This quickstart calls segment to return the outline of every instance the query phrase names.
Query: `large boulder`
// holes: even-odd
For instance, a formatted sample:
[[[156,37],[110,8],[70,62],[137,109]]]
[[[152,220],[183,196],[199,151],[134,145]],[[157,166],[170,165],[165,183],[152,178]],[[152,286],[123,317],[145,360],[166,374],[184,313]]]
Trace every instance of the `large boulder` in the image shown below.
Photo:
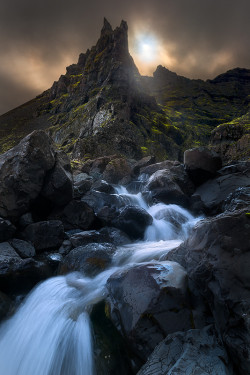
[[[74,271],[78,271],[83,273],[89,276],[94,276],[104,270],[111,265],[112,260],[112,256],[116,250],[116,247],[109,243],[102,243],[104,244],[96,243],[92,243],[84,246],[80,246],[70,251],[68,255],[64,259],[60,267],[60,273],[66,273]]]
[[[26,137],[16,146],[0,156],[0,214],[3,218],[7,218],[15,220],[30,209],[31,203],[35,202],[42,191],[45,197],[51,199],[54,205],[58,203],[62,204],[69,199],[69,195],[72,194],[72,188],[70,180],[70,171],[65,169],[65,158],[61,152],[59,156],[55,150],[50,137],[43,131],[38,130],[32,133]]]
[[[47,221],[43,221],[35,223],[28,225],[22,233],[23,237],[27,240],[31,242],[37,251],[38,252],[49,250],[58,249],[61,245],[64,239],[64,228],[62,222],[58,220],[49,220]]]
[[[130,175],[131,177],[132,170],[126,159],[122,158],[117,158],[115,159],[110,161],[107,165],[103,174],[103,178],[109,183],[118,184],[118,183],[129,182],[131,179]]]
[[[240,375],[250,374],[250,326],[249,322],[250,300],[250,279],[249,275],[250,263],[250,222],[248,209],[232,212],[228,212],[209,219],[203,220],[198,223],[187,241],[178,248],[169,252],[165,258],[166,259],[177,261],[183,265],[187,271],[190,279],[190,286],[191,290],[194,294],[198,292],[203,297],[213,316],[224,343]]]
[[[26,292],[32,288],[36,283],[51,276],[52,275],[52,271],[48,265],[44,262],[36,261],[32,258],[22,259],[17,253],[13,247],[7,242],[2,242],[4,243],[0,243],[0,290],[6,293],[13,293]]]
[[[219,176],[206,182],[200,186],[198,188],[195,192],[194,196],[199,196],[202,201],[206,211],[209,214],[216,214],[221,212],[225,201],[226,201],[230,194],[232,194],[236,189],[250,186],[250,162],[242,162],[237,164],[228,166],[223,168],[218,172]]]
[[[187,280],[187,275],[184,269],[178,264],[174,262],[163,262],[161,263],[149,263],[141,265],[132,266],[118,271],[111,275],[107,282],[107,287],[109,295],[107,301],[109,305],[110,309],[109,315],[112,321],[128,342],[133,351],[144,361],[153,350],[158,343],[164,339],[167,334],[177,331],[191,329],[191,312],[189,308],[189,302]]]
[[[196,329],[185,332],[178,332],[167,336],[155,349],[146,363],[136,375],[160,375],[187,374],[188,369],[188,374],[203,375],[233,375],[233,371],[231,366],[225,349],[217,338],[215,333],[211,326],[210,327],[206,327],[201,330]]]
[[[93,209],[87,204],[83,201],[72,200],[64,207],[63,211],[58,214],[60,215],[55,215],[55,217],[58,217],[63,222],[65,229],[66,230],[75,229],[79,229],[86,230],[90,229],[95,219],[95,215]]]
[[[51,170],[46,174],[44,183],[42,191],[42,195],[52,202],[55,206],[62,206],[67,204],[73,197],[73,183],[71,169],[70,161],[67,155],[63,151],[58,151],[55,155],[55,164],[52,170]]]
[[[215,152],[205,147],[200,147],[196,148],[190,149],[184,152],[184,166],[193,182],[198,186],[199,185],[215,175],[218,170],[222,167],[222,161],[219,155]]]
[[[20,257],[24,259],[27,258],[33,257],[37,254],[36,253],[34,246],[30,243],[26,241],[19,239],[15,239],[15,238],[9,241],[9,242],[12,247],[13,247]]]
[[[143,238],[145,230],[148,226],[152,224],[153,220],[152,216],[148,214],[146,210],[138,206],[127,206],[122,209],[118,217],[112,221],[113,226],[118,228],[125,232],[129,237],[135,239],[139,239]]]
[[[187,207],[189,204],[189,199],[180,186],[177,182],[175,176],[167,169],[159,170],[152,174],[147,183],[144,189],[151,192],[152,198],[165,203],[166,204],[170,204],[172,203],[181,205]]]

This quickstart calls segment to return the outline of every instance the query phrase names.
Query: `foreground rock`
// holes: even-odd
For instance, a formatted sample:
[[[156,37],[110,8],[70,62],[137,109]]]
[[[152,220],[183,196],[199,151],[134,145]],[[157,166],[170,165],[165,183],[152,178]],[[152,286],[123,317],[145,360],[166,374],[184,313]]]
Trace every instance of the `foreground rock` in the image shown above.
[[[123,209],[122,209],[118,217],[112,222],[114,226],[120,229],[126,233],[129,237],[135,239],[139,239],[143,238],[144,233],[147,226],[152,224],[153,218],[147,212],[147,211],[137,206],[127,206]]]
[[[60,247],[64,239],[64,228],[61,221],[57,220],[50,220],[48,221],[44,221],[31,224],[26,227],[23,233],[24,238],[32,243],[36,250],[39,252],[47,250],[56,249]]]
[[[195,148],[184,151],[184,164],[187,171],[190,177],[195,184],[195,185],[199,185],[204,182],[210,178],[214,177],[216,173],[222,166],[222,162],[220,156],[215,152],[205,147],[198,147],[200,148]]]
[[[177,249],[169,252],[165,258],[176,261],[183,265],[187,271],[190,279],[190,284],[193,294],[199,292],[203,297],[211,311],[225,345],[235,366],[238,370],[239,374],[245,375],[250,373],[250,327],[249,322],[250,300],[250,280],[249,276],[250,262],[250,226],[249,211],[246,209],[233,212],[229,212],[222,214],[210,219],[204,220],[197,224],[191,235],[187,241]]]
[[[105,269],[111,264],[112,260],[112,256],[116,249],[113,245],[106,243],[100,244],[96,243],[92,243],[85,246],[80,246],[70,251],[68,255],[64,259],[61,265],[60,269],[60,273],[65,273],[74,271],[78,271],[83,273],[89,276],[94,276]]]
[[[22,259],[17,253],[13,247],[7,242],[2,242],[4,243],[0,243],[0,290],[6,293],[15,293],[26,292],[32,288],[36,283],[53,275],[50,267],[44,262],[36,261],[32,258]]]
[[[4,218],[12,219],[14,220],[29,210],[32,202],[34,202],[41,192],[44,186],[43,194],[47,197],[53,200],[53,203],[63,203],[68,199],[70,194],[72,195],[72,188],[70,185],[70,171],[64,171],[65,163],[61,163],[62,157],[58,158],[50,138],[44,131],[35,131],[26,137],[16,146],[7,152],[0,156],[0,215]],[[46,178],[46,185],[44,185]]]
[[[230,365],[226,351],[216,338],[215,333],[211,326],[200,330],[190,330],[186,332],[179,332],[167,336],[167,338],[158,345],[150,356],[147,362],[138,373],[137,375],[164,375],[179,374],[212,375],[233,375],[232,367]]]
[[[178,264],[174,262],[163,262],[161,263],[151,263],[140,265],[130,267],[124,270],[118,271],[112,275],[107,282],[107,288],[109,293],[108,300],[110,308],[110,317],[112,321],[128,342],[133,351],[143,360],[145,361],[158,343],[169,333],[181,330],[186,330],[191,328],[191,319],[187,286],[187,276],[185,270]]]
[[[221,212],[225,201],[236,189],[250,186],[250,162],[242,162],[222,168],[218,173],[218,177],[210,180],[203,184],[196,190],[195,195],[200,197],[202,201],[206,211],[209,214],[216,214]]]

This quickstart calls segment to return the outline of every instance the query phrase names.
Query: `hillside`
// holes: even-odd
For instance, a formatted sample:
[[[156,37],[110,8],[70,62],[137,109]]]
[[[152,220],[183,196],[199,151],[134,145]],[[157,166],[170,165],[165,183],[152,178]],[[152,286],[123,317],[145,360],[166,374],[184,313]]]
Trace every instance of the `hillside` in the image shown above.
[[[212,130],[222,124],[231,124],[238,128],[238,120],[249,114],[250,92],[250,70],[237,68],[220,75],[213,80],[204,81],[188,79],[159,66],[152,77],[141,77],[129,53],[126,21],[122,21],[120,26],[114,30],[105,18],[98,43],[84,54],[80,54],[78,62],[66,68],[66,73],[46,91],[34,99],[0,117],[0,151],[4,152],[12,147],[33,130],[46,129],[57,144],[74,159],[80,159],[115,154],[123,155],[129,158],[138,159],[146,155],[155,155],[157,160],[170,159],[182,160],[183,150],[194,146],[208,144]],[[246,132],[249,123],[246,116],[240,138],[229,141],[236,143]],[[242,156],[246,158],[248,154],[244,140]],[[225,147],[218,150],[224,155]]]

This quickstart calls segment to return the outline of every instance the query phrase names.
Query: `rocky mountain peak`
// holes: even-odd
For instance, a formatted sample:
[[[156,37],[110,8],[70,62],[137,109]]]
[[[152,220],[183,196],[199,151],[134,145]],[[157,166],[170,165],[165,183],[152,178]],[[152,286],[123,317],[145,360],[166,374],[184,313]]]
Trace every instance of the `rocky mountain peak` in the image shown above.
[[[103,27],[101,31],[101,35],[103,35],[108,34],[113,32],[112,28],[110,24],[104,16],[104,22]]]

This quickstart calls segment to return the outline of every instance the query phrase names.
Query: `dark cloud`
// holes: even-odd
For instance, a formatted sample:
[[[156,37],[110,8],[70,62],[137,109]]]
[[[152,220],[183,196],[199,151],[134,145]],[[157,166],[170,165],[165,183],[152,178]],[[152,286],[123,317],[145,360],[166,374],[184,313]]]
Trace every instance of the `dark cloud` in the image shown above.
[[[250,68],[250,52],[249,48],[250,32],[250,25],[249,21],[250,5],[249,0],[175,0],[129,0],[125,1],[75,0],[68,1],[60,0],[1,0],[0,5],[0,114],[22,103],[50,86],[59,76],[65,72],[65,66],[76,61],[79,53],[94,45],[98,39],[104,15],[114,27],[120,24],[121,19],[128,21],[129,29],[130,50],[141,70],[145,73],[151,73],[159,63],[180,74],[193,78],[211,78],[231,68],[238,66]],[[143,64],[135,53],[135,38],[139,32],[152,33],[159,42],[159,55],[147,66]]]

